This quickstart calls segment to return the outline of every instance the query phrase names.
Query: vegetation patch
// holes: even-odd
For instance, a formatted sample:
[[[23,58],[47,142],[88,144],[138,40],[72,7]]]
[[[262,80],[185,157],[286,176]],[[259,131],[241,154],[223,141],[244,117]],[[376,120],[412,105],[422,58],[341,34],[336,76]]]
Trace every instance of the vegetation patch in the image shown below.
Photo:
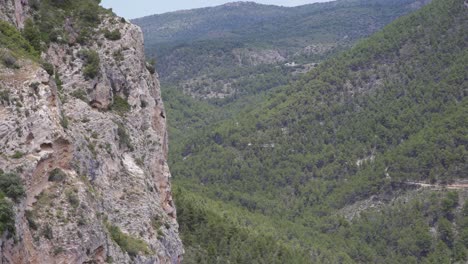
[[[92,50],[80,50],[79,55],[84,61],[85,62],[83,70],[83,75],[84,73],[85,78],[90,79],[97,77],[100,72],[100,60],[99,55],[96,51]]]
[[[4,173],[0,171],[0,191],[1,193],[17,202],[24,196],[25,192],[21,178],[16,174],[12,173]]]
[[[54,168],[49,174],[48,181],[53,182],[61,182],[65,180],[67,176],[65,172],[62,169],[58,168]]]
[[[10,100],[10,91],[8,90],[0,90],[0,103],[5,104],[9,104]]]
[[[85,90],[81,89],[78,89],[74,91],[71,93],[71,97],[72,96],[85,102],[88,102],[87,94]]]
[[[10,51],[6,50],[1,50],[0,53],[0,62],[7,67],[13,69],[18,69],[19,67],[18,63],[17,65],[17,60],[15,56]]]
[[[146,242],[140,239],[133,237],[122,232],[120,228],[109,223],[105,221],[105,225],[111,236],[111,237],[123,251],[128,253],[129,255],[133,257],[141,253],[146,254],[152,254],[152,252],[149,248]]]
[[[21,158],[26,154],[20,151],[15,151],[15,152],[11,157],[14,159],[19,159]]]
[[[2,236],[4,232],[8,232],[10,236],[10,237],[15,234],[15,227],[14,223],[15,223],[14,217],[15,215],[13,209],[13,205],[10,201],[6,200],[2,193],[0,193],[0,233]]]
[[[21,34],[15,27],[4,21],[0,21],[0,48],[5,48],[9,50],[14,54],[21,56],[25,56],[37,59],[39,54],[33,47],[28,40],[24,38]]]
[[[74,190],[68,190],[66,193],[67,199],[70,204],[73,208],[77,209],[80,204],[80,200],[78,196]]]
[[[69,121],[66,115],[62,112],[60,122],[61,125],[64,129],[68,129],[69,123]]]
[[[154,60],[151,61],[146,63],[146,67],[148,71],[152,74],[155,74],[156,72],[155,64]]]
[[[105,38],[106,38],[110,40],[115,41],[121,39],[121,34],[119,30],[118,29],[112,30],[114,31],[109,31],[107,28],[105,31],[104,29],[104,34]]]
[[[24,38],[28,40],[31,45],[35,50],[40,51],[42,50],[41,43],[41,33],[39,29],[36,25],[30,18],[25,21],[25,25],[22,33],[23,33]]]
[[[10,237],[15,234],[15,214],[13,208],[13,204],[8,198],[15,202],[19,202],[20,198],[24,197],[25,191],[22,182],[18,175],[11,173],[5,173],[0,169],[0,235],[7,231]]]
[[[50,240],[54,238],[53,233],[52,227],[48,224],[46,224],[43,228],[41,232],[42,236],[47,239]]]
[[[133,147],[130,136],[129,136],[127,131],[124,125],[120,123],[117,123],[118,128],[117,129],[117,134],[119,138],[119,143],[120,147],[125,147],[131,150],[133,150]]]
[[[129,105],[127,100],[118,95],[114,95],[113,102],[111,109],[116,112],[120,115],[122,115],[130,111],[131,110],[131,106]]]
[[[99,1],[91,0],[70,1],[70,0],[34,0],[30,2],[31,7],[34,11],[33,21],[29,18],[30,23],[26,20],[24,34],[33,46],[38,50],[42,50],[46,49],[50,42],[64,43],[70,39],[69,33],[63,29],[63,25],[66,19],[71,20],[73,28],[75,32],[80,32],[79,37],[75,40],[82,44],[88,43],[92,36],[92,31],[100,24],[100,15],[109,11],[99,6]]]
[[[29,227],[33,230],[38,230],[38,225],[35,220],[36,219],[36,215],[35,215],[34,211],[30,210],[26,210],[25,212],[25,216],[27,220]]]

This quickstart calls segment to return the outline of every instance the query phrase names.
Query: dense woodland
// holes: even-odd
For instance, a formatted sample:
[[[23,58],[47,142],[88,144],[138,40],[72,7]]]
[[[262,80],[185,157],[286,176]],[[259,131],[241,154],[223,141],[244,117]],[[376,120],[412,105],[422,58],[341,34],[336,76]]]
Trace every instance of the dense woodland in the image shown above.
[[[187,248],[186,262],[243,263],[248,257],[248,263],[282,263],[281,258],[287,255],[288,263],[462,263],[467,260],[466,191],[440,191],[420,190],[409,182],[424,182],[442,185],[466,179],[467,165],[468,128],[467,75],[468,55],[466,47],[468,30],[467,10],[462,0],[435,0],[417,12],[399,19],[367,39],[361,41],[351,49],[329,59],[304,76],[291,79],[260,94],[248,93],[233,100],[213,103],[189,98],[177,90],[164,88],[171,131],[171,168],[177,188],[176,195],[182,236]],[[347,212],[354,211],[364,201],[377,206],[353,217]]]

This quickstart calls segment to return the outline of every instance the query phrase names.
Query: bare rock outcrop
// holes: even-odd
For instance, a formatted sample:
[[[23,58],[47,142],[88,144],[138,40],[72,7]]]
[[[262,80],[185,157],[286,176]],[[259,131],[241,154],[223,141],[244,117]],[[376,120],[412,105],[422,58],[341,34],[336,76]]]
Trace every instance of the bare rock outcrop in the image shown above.
[[[23,180],[27,189],[25,198],[16,207],[16,234],[13,239],[4,235],[0,240],[0,263],[179,263],[183,253],[182,243],[179,237],[175,206],[172,199],[169,168],[167,162],[168,141],[165,116],[157,77],[148,70],[144,54],[142,32],[138,27],[110,15],[104,15],[91,44],[81,45],[76,43],[52,44],[41,58],[54,66],[55,74],[50,75],[35,62],[25,59],[18,61],[20,69],[11,69],[0,66],[0,92],[8,95],[6,100],[0,100],[0,168],[5,171],[16,172]],[[22,12],[16,5],[18,1],[0,0],[0,18],[20,27],[25,18],[18,19],[16,15]],[[99,73],[94,77],[85,77],[84,70],[86,61],[82,54],[91,51],[99,56]],[[111,31],[118,30],[121,36],[119,40],[108,40],[101,32],[106,29]]]
[[[27,12],[29,8],[28,4],[28,0],[0,0],[0,20],[8,21],[19,28],[23,28]]]

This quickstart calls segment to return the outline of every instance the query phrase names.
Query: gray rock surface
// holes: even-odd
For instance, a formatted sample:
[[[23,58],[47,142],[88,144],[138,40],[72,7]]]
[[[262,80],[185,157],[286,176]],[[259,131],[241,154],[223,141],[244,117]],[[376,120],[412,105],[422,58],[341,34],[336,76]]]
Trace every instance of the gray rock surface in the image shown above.
[[[41,55],[44,60],[54,65],[57,76],[49,76],[37,63],[27,60],[19,60],[20,68],[14,70],[0,66],[0,91],[8,94],[10,99],[0,102],[0,168],[5,171],[16,172],[24,181],[28,193],[16,208],[16,241],[3,236],[0,240],[0,263],[111,263],[179,263],[184,252],[179,236],[175,209],[171,194],[170,173],[167,162],[168,143],[165,116],[157,77],[148,71],[144,54],[142,32],[138,27],[111,16],[106,16],[94,35],[94,40],[88,45],[52,44],[47,52]],[[100,56],[100,73],[95,79],[86,79],[83,74],[84,61],[80,55],[81,50],[95,50]],[[117,227],[129,238],[148,248],[133,254],[118,244],[111,231],[112,227]],[[0,18],[19,26],[18,20],[12,19],[12,12],[18,14],[13,1],[0,0]],[[113,41],[106,39],[100,31],[104,29],[119,30],[122,36],[120,40]],[[123,110],[116,109],[114,102],[118,96],[129,103]],[[64,180],[52,181],[48,177],[56,171],[64,175]],[[21,153],[20,157],[12,158],[15,154]]]
[[[0,20],[8,21],[10,23],[18,27],[19,28],[23,28],[26,15],[26,14],[28,10],[28,0],[0,0]]]

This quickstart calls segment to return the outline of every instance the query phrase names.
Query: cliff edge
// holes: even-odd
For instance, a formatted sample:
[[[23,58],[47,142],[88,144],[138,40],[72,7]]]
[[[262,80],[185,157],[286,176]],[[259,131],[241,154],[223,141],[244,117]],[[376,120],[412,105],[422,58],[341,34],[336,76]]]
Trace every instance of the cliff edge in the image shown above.
[[[63,18],[59,33],[48,43],[41,39],[39,57],[14,55],[14,64],[0,63],[0,161],[1,175],[14,175],[22,180],[24,194],[16,201],[6,197],[14,212],[14,228],[6,229],[0,240],[0,263],[179,263],[183,252],[176,219],[176,212],[171,193],[170,174],[167,162],[168,145],[165,114],[157,75],[145,59],[142,33],[140,28],[106,11],[98,12],[94,27],[77,26],[80,20],[68,14],[63,1],[0,0],[0,19],[19,29],[25,28],[22,35],[28,38],[27,31],[32,29],[42,33],[38,18],[44,20],[41,5],[46,4],[56,7],[57,16]],[[4,55],[9,52],[8,47],[0,47]],[[88,31],[83,41],[84,28]]]

